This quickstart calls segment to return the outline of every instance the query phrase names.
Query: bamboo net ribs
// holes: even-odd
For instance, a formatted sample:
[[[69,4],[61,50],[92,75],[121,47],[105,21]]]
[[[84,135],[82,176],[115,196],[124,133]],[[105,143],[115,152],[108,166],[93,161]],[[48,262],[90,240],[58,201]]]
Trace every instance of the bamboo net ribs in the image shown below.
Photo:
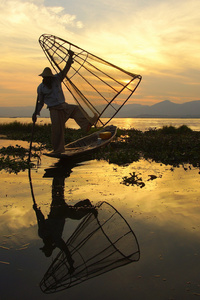
[[[41,290],[45,293],[53,293],[70,288],[92,278],[100,275],[117,268],[139,260],[140,258],[140,251],[138,242],[136,236],[127,222],[123,217],[113,206],[106,202],[101,202],[96,207],[96,214],[90,213],[84,217],[74,232],[66,243],[69,250],[74,261],[74,272],[70,273],[70,268],[65,255],[61,250],[48,269],[40,283]]]
[[[75,100],[83,111],[90,119],[97,115],[98,126],[105,126],[119,111],[130,98],[138,87],[142,78],[141,75],[134,74],[126,71],[92,54],[65,40],[50,34],[44,34],[39,37],[39,42],[45,54],[53,68],[58,73],[63,70],[69,57],[68,50],[74,51],[73,61],[74,61],[64,81],[64,83],[69,92],[66,101],[70,102]]]

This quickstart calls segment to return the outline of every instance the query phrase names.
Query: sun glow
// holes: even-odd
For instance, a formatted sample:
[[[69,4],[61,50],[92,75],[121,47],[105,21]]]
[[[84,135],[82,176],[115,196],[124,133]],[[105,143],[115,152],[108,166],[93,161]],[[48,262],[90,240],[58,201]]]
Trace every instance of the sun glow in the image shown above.
[[[180,102],[199,100],[199,77],[200,59],[198,34],[200,23],[199,15],[200,5],[199,0],[191,0],[189,6],[186,0],[176,2],[169,0],[158,2],[146,3],[125,1],[119,9],[119,2],[115,3],[114,10],[111,2],[104,3],[105,7],[98,3],[91,6],[85,14],[81,14],[82,3],[80,3],[80,12],[76,7],[77,15],[69,13],[71,7],[74,12],[74,2],[67,6],[58,5],[52,0],[50,5],[46,6],[44,2],[37,1],[27,2],[20,0],[8,0],[0,2],[0,12],[1,22],[0,26],[2,43],[0,51],[1,75],[1,84],[5,92],[0,100],[0,106],[5,104],[24,103],[23,92],[29,90],[31,97],[35,99],[35,92],[37,85],[37,76],[42,69],[49,64],[38,45],[38,38],[43,33],[54,34],[68,40],[94,54],[132,73],[142,75],[143,79],[141,87],[137,94],[138,99],[149,101],[160,101],[170,97]],[[14,95],[9,93],[13,88],[17,89],[15,99],[10,100]],[[10,79],[13,86],[8,89]],[[21,88],[20,97],[16,95]],[[12,77],[17,81],[16,85]],[[123,22],[118,21],[123,18]]]

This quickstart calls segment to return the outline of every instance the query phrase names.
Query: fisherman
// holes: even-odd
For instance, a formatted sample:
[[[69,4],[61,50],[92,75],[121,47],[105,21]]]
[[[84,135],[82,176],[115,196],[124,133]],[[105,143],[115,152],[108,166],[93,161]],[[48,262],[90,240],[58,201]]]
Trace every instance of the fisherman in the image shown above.
[[[39,237],[43,240],[44,245],[40,248],[46,257],[50,257],[55,249],[58,248],[65,253],[65,255],[69,264],[69,272],[73,274],[74,268],[74,261],[66,243],[65,242],[62,237],[65,224],[65,219],[81,220],[82,218],[91,213],[96,217],[98,213],[97,209],[92,205],[89,199],[82,200],[78,202],[74,205],[69,205],[65,202],[64,195],[64,186],[65,176],[53,177],[52,188],[52,199],[50,212],[46,219],[40,208],[34,202],[33,208],[36,214],[38,225],[38,233]]]
[[[53,150],[52,154],[59,154],[65,151],[64,147],[65,143],[64,136],[65,126],[65,122],[70,118],[74,119],[79,126],[86,132],[88,132],[97,119],[97,114],[89,121],[83,113],[79,106],[71,104],[66,103],[64,95],[61,84],[69,70],[73,62],[73,58],[74,52],[68,49],[69,57],[67,63],[63,70],[59,74],[54,75],[49,67],[46,67],[43,71],[39,76],[43,77],[42,83],[38,86],[37,91],[37,104],[36,109],[32,116],[32,119],[34,123],[37,121],[37,115],[40,115],[40,112],[45,103],[50,112],[50,116],[52,125],[51,132],[52,130],[52,137],[51,135]]]

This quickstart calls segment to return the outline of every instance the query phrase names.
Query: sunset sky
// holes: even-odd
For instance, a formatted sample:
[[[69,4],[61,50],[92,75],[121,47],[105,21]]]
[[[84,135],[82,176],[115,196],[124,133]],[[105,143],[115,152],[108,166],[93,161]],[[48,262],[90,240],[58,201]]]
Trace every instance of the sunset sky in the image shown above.
[[[142,75],[143,79],[131,102],[151,105],[164,100],[170,100],[176,103],[181,103],[200,99],[200,41],[199,37],[200,19],[200,0],[194,0],[75,0],[71,1],[65,0],[35,0],[31,1],[19,0],[0,0],[0,30],[1,34],[0,61],[0,106],[30,106],[35,105],[37,85],[42,81],[38,75],[49,64],[38,42],[40,35],[44,33],[52,34],[67,40],[92,53],[129,71]]]

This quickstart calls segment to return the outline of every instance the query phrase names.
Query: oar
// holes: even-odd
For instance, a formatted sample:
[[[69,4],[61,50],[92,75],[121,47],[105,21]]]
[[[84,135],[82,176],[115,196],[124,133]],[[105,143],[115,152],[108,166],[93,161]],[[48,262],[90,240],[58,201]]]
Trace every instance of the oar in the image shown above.
[[[34,134],[35,124],[37,119],[36,116],[33,120],[32,118],[33,123],[32,127],[32,131],[30,143],[29,152],[28,159],[28,163],[30,163],[31,154],[33,139]],[[38,97],[36,101],[35,112],[37,111],[38,103]]]
[[[30,163],[31,153],[33,140],[35,125],[37,118],[35,117],[36,118],[32,118],[33,123],[32,128],[32,132],[31,137],[29,150],[28,163]],[[36,203],[34,194],[33,189],[31,177],[31,169],[29,165],[28,173],[30,186],[32,198],[34,205],[38,205]],[[37,111],[38,103],[38,97],[36,101],[35,112]]]
[[[29,181],[31,192],[33,203],[35,205],[37,205],[35,199],[33,188],[31,176],[31,168],[29,167],[28,171]]]

